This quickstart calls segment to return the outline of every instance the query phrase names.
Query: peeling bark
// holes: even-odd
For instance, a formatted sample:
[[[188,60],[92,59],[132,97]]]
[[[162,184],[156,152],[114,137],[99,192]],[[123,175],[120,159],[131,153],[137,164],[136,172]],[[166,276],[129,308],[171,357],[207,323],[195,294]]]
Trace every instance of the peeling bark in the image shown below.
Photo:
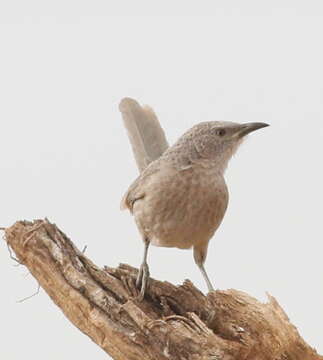
[[[236,290],[216,291],[205,296],[187,280],[181,287],[152,279],[143,302],[137,300],[138,291],[135,286],[136,269],[123,264],[116,268],[99,268],[86,257],[57,226],[45,220],[37,220],[33,222],[20,221],[5,230],[5,237],[8,244],[14,251],[19,261],[26,266],[42,287],[71,322],[116,360],[164,360],[168,359],[211,360],[323,360],[299,335],[297,330],[291,323],[283,310],[271,295],[266,303],[262,303],[242,292]]]

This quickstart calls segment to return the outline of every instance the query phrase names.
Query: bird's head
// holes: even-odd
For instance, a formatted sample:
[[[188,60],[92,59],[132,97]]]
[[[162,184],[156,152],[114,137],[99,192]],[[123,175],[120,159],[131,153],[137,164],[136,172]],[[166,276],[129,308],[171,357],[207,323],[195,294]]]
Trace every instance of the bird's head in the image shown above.
[[[228,162],[239,146],[247,135],[256,130],[260,129],[269,125],[265,123],[257,122],[247,123],[241,124],[232,122],[220,121],[213,121],[209,122],[203,122],[196,125],[183,135],[184,144],[190,143],[190,147],[193,152],[196,162],[205,160],[209,160],[217,164],[218,167],[224,171]]]

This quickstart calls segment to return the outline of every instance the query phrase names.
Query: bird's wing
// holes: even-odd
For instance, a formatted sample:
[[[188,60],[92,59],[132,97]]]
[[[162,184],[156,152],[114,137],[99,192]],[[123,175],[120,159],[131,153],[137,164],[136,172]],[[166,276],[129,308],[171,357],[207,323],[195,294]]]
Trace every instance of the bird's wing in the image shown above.
[[[121,210],[129,209],[132,214],[134,202],[145,197],[146,185],[149,178],[159,171],[160,167],[158,159],[149,165],[139,176],[130,186],[125,194],[122,199],[120,206]]]
[[[165,134],[153,110],[149,106],[141,107],[135,99],[125,98],[121,100],[121,101],[119,106],[132,148],[139,171],[141,172],[153,161],[160,157],[164,151],[168,148],[168,143],[166,139]]]

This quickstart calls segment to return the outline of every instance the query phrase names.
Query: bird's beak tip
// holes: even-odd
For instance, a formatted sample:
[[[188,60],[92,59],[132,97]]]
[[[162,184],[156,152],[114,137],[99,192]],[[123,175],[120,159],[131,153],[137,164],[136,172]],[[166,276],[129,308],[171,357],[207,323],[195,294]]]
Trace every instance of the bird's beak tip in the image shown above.
[[[245,124],[248,128],[256,130],[262,128],[270,126],[268,123],[258,122],[251,122],[253,123],[249,123]]]
[[[253,123],[249,123],[243,124],[239,132],[239,135],[242,137],[256,130],[266,127],[271,126],[267,123],[259,122],[251,122]]]
[[[267,127],[271,125],[267,123],[262,123],[263,125],[263,127]]]

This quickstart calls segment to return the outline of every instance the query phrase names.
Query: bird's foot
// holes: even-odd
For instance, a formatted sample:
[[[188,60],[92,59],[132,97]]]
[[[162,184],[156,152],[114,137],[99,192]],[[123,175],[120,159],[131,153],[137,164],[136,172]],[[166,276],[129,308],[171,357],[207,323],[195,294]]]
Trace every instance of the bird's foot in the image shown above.
[[[136,287],[141,290],[138,296],[138,300],[141,301],[143,300],[148,283],[149,277],[150,276],[148,264],[145,261],[140,267],[138,275],[136,281]]]

